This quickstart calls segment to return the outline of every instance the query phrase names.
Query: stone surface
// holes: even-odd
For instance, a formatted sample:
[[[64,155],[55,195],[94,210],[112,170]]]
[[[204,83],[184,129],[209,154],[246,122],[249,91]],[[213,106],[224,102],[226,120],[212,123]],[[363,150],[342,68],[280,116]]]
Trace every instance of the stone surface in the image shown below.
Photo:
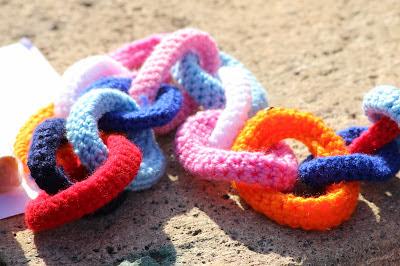
[[[398,84],[400,72],[400,2],[396,0],[367,1],[357,0],[263,1],[217,1],[143,1],[53,1],[47,0],[25,1],[0,0],[0,46],[13,42],[24,36],[29,37],[45,54],[58,71],[62,72],[68,65],[85,56],[109,51],[128,41],[140,38],[152,33],[172,31],[179,28],[191,26],[211,32],[222,49],[242,60],[256,75],[268,89],[271,105],[290,107],[312,112],[324,118],[328,124],[337,129],[356,124],[364,126],[368,123],[360,108],[363,94],[376,84]],[[171,144],[173,135],[161,140],[165,151],[171,157],[167,173],[160,183],[149,191],[129,194],[127,199],[117,211],[105,217],[83,219],[55,230],[34,235],[24,226],[23,215],[0,221],[0,264],[40,264],[57,265],[74,263],[84,265],[115,264],[202,264],[221,265],[310,264],[314,265],[349,264],[395,265],[400,263],[400,250],[398,242],[400,235],[400,181],[398,177],[382,184],[368,183],[362,185],[359,205],[351,220],[334,230],[325,233],[305,232],[280,226],[248,208],[226,184],[200,181],[184,173],[174,158]],[[302,149],[302,144],[295,143],[295,147]]]

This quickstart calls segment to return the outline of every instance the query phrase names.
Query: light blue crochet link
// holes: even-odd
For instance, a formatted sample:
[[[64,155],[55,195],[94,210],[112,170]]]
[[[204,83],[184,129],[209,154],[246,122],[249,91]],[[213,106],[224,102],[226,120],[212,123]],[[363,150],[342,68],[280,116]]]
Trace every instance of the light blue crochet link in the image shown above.
[[[79,157],[82,163],[92,172],[104,162],[107,157],[108,152],[107,148],[99,136],[99,132],[97,122],[103,114],[113,111],[135,111],[140,109],[136,103],[129,95],[114,89],[106,89],[91,90],[78,99],[72,108],[66,124],[67,134],[68,140],[72,143],[75,152]],[[128,132],[128,138],[136,144],[141,149],[143,156],[139,172],[134,181],[127,187],[131,190],[136,191],[146,189],[154,185],[163,176],[166,165],[166,159],[155,140],[152,129],[150,129],[134,132]]]
[[[211,75],[202,69],[199,64],[198,57],[190,52],[180,61],[174,69],[172,74],[175,80],[184,87],[195,101],[206,109],[217,109],[225,107],[225,96],[224,89],[221,82],[218,78]],[[243,70],[244,75],[251,81],[252,105],[249,115],[252,116],[260,110],[266,108],[268,105],[266,90],[251,72],[239,61],[233,57],[223,52],[220,52],[221,66],[233,66],[238,67]]]
[[[127,188],[133,191],[139,191],[147,189],[151,187],[158,182],[165,172],[166,168],[166,160],[161,149],[157,143],[154,136],[153,130],[140,130],[142,131],[132,132],[128,133],[128,137],[131,141],[137,145],[142,152],[142,161],[140,167],[139,173],[135,179]]]
[[[400,126],[400,89],[390,85],[382,85],[374,88],[365,95],[363,101],[363,108],[365,113],[372,122],[376,122],[384,116],[386,116],[397,122]]]

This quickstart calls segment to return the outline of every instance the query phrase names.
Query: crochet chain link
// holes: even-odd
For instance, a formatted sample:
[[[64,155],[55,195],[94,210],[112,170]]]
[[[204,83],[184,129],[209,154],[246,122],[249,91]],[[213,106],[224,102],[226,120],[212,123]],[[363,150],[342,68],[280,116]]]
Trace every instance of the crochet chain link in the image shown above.
[[[21,128],[16,138],[14,152],[24,165],[24,171],[29,174],[43,191],[26,207],[25,222],[32,231],[52,229],[98,211],[117,200],[123,190],[139,191],[153,187],[165,174],[167,160],[154,135],[168,134],[178,127],[174,139],[177,158],[187,172],[199,178],[230,183],[241,197],[255,210],[281,225],[308,230],[329,230],[340,225],[350,218],[357,206],[360,181],[385,181],[393,177],[400,169],[400,151],[398,142],[400,119],[400,90],[393,86],[378,86],[366,94],[363,101],[363,110],[373,124],[369,127],[351,127],[336,133],[320,119],[309,113],[281,107],[269,108],[266,90],[251,72],[237,59],[219,50],[215,41],[208,33],[195,29],[183,29],[170,33],[155,34],[128,44],[106,55],[89,56],[71,65],[62,75],[63,85],[62,91],[55,101],[39,110]],[[292,149],[283,140],[287,138],[294,138],[304,143],[312,154],[299,165]],[[298,181],[325,192],[315,197],[297,196],[293,192]]]

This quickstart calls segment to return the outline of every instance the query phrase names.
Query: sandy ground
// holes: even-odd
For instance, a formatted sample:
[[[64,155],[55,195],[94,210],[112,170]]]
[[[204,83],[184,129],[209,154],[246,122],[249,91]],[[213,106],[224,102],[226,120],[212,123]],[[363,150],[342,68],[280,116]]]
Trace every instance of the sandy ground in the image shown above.
[[[268,90],[271,105],[291,107],[313,112],[326,119],[327,123],[336,129],[368,123],[360,108],[363,94],[376,84],[398,84],[400,69],[400,2],[396,0],[364,1],[358,0],[262,1],[210,1],[182,1],[178,0],[160,1],[53,1],[49,0],[23,1],[0,0],[0,46],[16,41],[23,36],[28,36],[45,54],[58,71],[62,72],[68,65],[83,57],[109,51],[124,43],[153,33],[169,31],[188,26],[196,27],[212,33],[222,49],[241,59],[256,75]],[[263,265],[268,264],[367,264],[380,265],[400,263],[400,250],[398,242],[400,235],[400,181],[397,177],[383,184],[363,183],[358,207],[352,219],[337,229],[325,233],[305,232],[280,226],[253,211],[244,203],[239,201],[229,185],[200,181],[184,173],[174,158],[170,143],[174,140],[172,135],[161,140],[165,151],[170,157],[169,169],[161,182],[149,191],[129,194],[128,198],[115,213],[101,218],[84,219],[52,231],[34,235],[24,226],[23,215],[0,221],[0,260],[10,264],[46,264],[50,265],[73,264],[91,265],[128,263],[201,264]]]

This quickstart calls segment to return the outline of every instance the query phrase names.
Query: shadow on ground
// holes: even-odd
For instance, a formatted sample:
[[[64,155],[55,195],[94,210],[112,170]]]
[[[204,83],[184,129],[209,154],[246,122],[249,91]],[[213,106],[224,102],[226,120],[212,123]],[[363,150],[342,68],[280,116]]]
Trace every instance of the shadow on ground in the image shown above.
[[[363,184],[359,205],[351,220],[334,230],[327,232],[306,232],[283,227],[256,213],[241,201],[227,183],[203,181],[185,174],[172,156],[172,135],[162,140],[164,151],[171,156],[167,174],[160,183],[150,190],[138,193],[129,193],[124,203],[113,213],[100,217],[85,218],[57,229],[33,235],[24,227],[22,216],[0,222],[1,235],[0,258],[9,264],[39,263],[43,261],[48,265],[72,264],[91,265],[119,265],[149,265],[196,264],[216,262],[221,264],[237,262],[237,254],[248,263],[262,263],[263,259],[278,263],[307,264],[349,264],[353,262],[378,264],[389,259],[396,263],[399,257],[397,244],[400,236],[399,227],[400,181],[397,177],[383,184],[373,183]],[[29,243],[25,243],[24,252],[14,236],[17,231],[24,231],[25,236],[18,239],[34,240],[29,252]],[[254,256],[255,252],[264,256]]]
[[[19,216],[13,217],[7,219],[1,220],[0,227],[0,266],[7,265],[19,265],[28,263],[30,260],[26,256],[20,245],[16,239],[16,234],[26,228],[23,222],[23,216]]]

